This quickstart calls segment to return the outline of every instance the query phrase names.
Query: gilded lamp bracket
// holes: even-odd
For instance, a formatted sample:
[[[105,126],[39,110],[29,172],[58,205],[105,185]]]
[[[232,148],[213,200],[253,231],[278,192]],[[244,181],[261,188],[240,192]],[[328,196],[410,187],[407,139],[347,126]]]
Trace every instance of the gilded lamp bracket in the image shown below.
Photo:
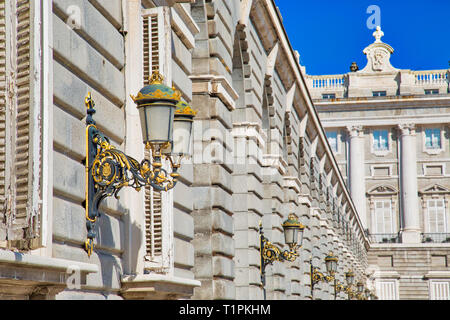
[[[335,280],[335,278],[334,274],[327,275],[319,271],[320,270],[314,267],[311,267],[311,282],[313,286],[318,283],[321,282],[327,282],[327,283],[331,282]]]
[[[162,145],[158,147],[152,146],[152,161],[145,159],[141,163],[112,146],[109,139],[101,132],[97,128],[92,116],[96,113],[95,104],[89,92],[85,99],[85,104],[87,108],[86,127],[86,159],[85,163],[86,171],[86,204],[85,202],[86,215],[87,239],[85,243],[85,249],[90,257],[94,247],[94,240],[96,237],[95,225],[100,215],[99,208],[103,200],[112,196],[119,200],[118,194],[123,187],[131,187],[139,192],[143,187],[150,186],[158,191],[167,191],[175,187],[179,175],[177,171],[180,166],[179,164],[174,164],[171,158],[169,157],[173,172],[169,174],[163,167],[161,150],[168,145]]]

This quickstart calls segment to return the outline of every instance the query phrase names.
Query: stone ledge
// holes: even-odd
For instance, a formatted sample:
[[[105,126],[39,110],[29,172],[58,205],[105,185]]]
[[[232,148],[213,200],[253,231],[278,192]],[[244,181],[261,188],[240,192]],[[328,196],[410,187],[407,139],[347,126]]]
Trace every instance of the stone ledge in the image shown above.
[[[450,271],[430,271],[424,275],[423,278],[424,280],[431,279],[450,279]]]
[[[201,282],[196,280],[176,277],[168,275],[148,274],[146,275],[127,275],[122,277],[122,287],[121,294],[125,299],[136,300],[144,300],[142,299],[157,300],[184,299],[189,298],[193,295],[194,287],[201,287]]]
[[[99,271],[98,266],[94,264],[90,264],[76,261],[54,258],[23,253],[14,252],[6,250],[0,250],[0,270],[2,270],[1,266],[5,265],[21,267],[48,269],[55,269],[58,271],[62,271],[66,272],[70,268],[72,269],[77,268],[83,273],[94,273]]]
[[[86,274],[99,272],[97,265],[74,261],[21,253],[4,250],[0,250],[0,299],[54,299],[55,295],[64,290],[67,286],[67,281],[74,272],[79,272],[80,280],[80,285],[86,284]]]

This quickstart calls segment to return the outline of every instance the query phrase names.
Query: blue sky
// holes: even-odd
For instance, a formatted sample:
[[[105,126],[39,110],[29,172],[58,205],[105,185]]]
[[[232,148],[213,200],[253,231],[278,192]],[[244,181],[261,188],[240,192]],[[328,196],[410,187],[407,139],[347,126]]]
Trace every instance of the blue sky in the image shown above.
[[[392,0],[388,1],[362,0],[275,0],[283,18],[283,22],[293,48],[300,52],[301,64],[306,66],[307,73],[311,75],[348,73],[351,61],[356,61],[360,69],[364,68],[367,61],[362,49],[375,41],[372,35],[375,30],[368,30],[367,21],[373,13],[366,13],[368,6],[375,5],[380,8],[381,27],[385,35],[381,40],[395,48],[391,60],[393,67],[401,69],[424,70],[445,69],[449,68],[450,54],[450,0]]]

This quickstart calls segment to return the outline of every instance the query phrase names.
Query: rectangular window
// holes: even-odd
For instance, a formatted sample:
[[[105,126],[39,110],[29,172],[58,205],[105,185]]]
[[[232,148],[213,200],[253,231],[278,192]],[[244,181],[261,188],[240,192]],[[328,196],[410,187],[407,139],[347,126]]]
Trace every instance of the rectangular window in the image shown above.
[[[397,295],[397,288],[396,281],[394,280],[383,280],[378,282],[377,283],[377,294],[380,300],[398,300]]]
[[[388,150],[389,149],[388,136],[388,131],[386,130],[374,130],[373,133],[373,149],[376,151],[384,150]]]
[[[337,132],[335,131],[331,131],[326,133],[327,138],[333,152],[337,153],[338,151],[338,143]]]
[[[433,129],[426,129],[425,132],[425,145],[427,149],[441,149],[441,131],[438,127]]]
[[[386,96],[386,91],[373,91],[373,97],[377,97]]]
[[[450,282],[446,281],[430,281],[430,300],[450,300]]]
[[[425,91],[425,95],[434,95],[439,94],[439,90],[437,89],[426,89]]]
[[[374,224],[375,234],[391,234],[396,233],[394,216],[392,210],[392,202],[389,198],[389,200],[379,200],[375,201],[374,206],[375,204],[375,209]]]
[[[435,199],[431,200],[428,200],[428,233],[447,233],[448,230],[447,225],[447,221],[445,203],[443,199]]]
[[[328,93],[330,94],[322,94],[322,98],[325,99],[335,99],[336,97],[337,96],[333,93]]]

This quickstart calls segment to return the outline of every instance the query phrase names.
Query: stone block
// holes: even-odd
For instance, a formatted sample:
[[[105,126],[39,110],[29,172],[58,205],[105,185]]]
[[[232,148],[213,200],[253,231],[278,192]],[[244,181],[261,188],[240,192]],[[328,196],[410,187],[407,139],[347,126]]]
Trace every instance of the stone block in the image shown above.
[[[208,298],[210,299],[219,300],[232,300],[236,299],[235,286],[232,280],[217,279],[213,281],[213,296]]]
[[[85,82],[92,83],[100,93],[106,96],[118,106],[124,105],[125,97],[125,92],[124,77],[123,73],[119,70],[107,60],[87,42],[72,30],[57,16],[53,14],[53,44],[54,56],[56,60],[65,62],[78,72],[78,76],[82,78]]]
[[[228,51],[231,52],[233,43],[234,43],[234,39],[232,38],[231,34],[218,15],[216,15],[213,20],[209,20],[208,23],[208,33],[210,38],[219,37],[224,40],[223,41],[224,46],[226,46]]]
[[[233,239],[229,236],[219,233],[214,233],[211,238],[212,248],[213,253],[218,253],[222,254],[226,256],[233,257],[235,253],[235,247]]]
[[[77,120],[81,122],[81,119],[86,116],[86,109],[84,100],[88,92],[92,92],[92,97],[96,105],[96,113],[94,117],[97,123],[97,127],[109,137],[120,143],[123,141],[125,133],[125,122],[123,110],[112,103],[101,94],[83,81],[78,75],[71,72],[56,61],[53,62],[53,87],[54,101],[62,109],[66,111],[70,114],[75,115]]]
[[[172,60],[172,80],[174,87],[180,91],[181,91],[182,95],[185,100],[189,102],[192,101],[192,82],[189,78],[189,74],[186,74],[184,70],[180,67],[176,60]]]
[[[211,56],[218,57],[221,62],[224,66],[226,70],[232,70],[233,68],[232,58],[230,53],[227,48],[224,44],[221,38],[217,37],[215,38],[210,38],[209,41],[209,47]]]
[[[190,51],[187,49],[185,45],[180,39],[176,33],[172,31],[172,57],[183,70],[187,75],[190,75],[192,71],[192,59]]]
[[[53,132],[54,146],[63,152],[69,154],[80,161],[86,157],[86,127],[84,123],[57,107],[53,107]]]
[[[125,57],[124,38],[119,32],[90,2],[81,0],[54,0],[53,2],[54,10],[59,10],[65,19],[71,6],[75,6],[80,9],[81,16],[80,19],[80,25],[75,28],[76,32],[80,34],[89,41],[90,45],[92,46],[115,65],[118,69],[122,69],[125,63]]]
[[[231,216],[227,213],[219,209],[214,209],[212,215],[213,215],[212,228],[215,230],[227,233],[229,234],[233,234],[234,230],[234,220],[232,216]]]
[[[180,210],[187,212],[191,212],[193,207],[193,200],[192,193],[193,195],[193,190],[190,186],[186,186],[182,181],[178,182],[173,192],[174,206]]]
[[[65,164],[58,167],[58,173],[53,175],[53,180],[54,192],[61,194],[81,204],[82,201],[85,200],[85,168],[82,164],[71,159],[58,152],[53,153],[54,160],[54,164]]]
[[[190,214],[180,210],[175,207],[173,210],[174,220],[173,218],[174,224],[174,230],[175,236],[177,236],[181,238],[189,239],[193,239],[194,237],[194,223],[193,218]]]
[[[122,26],[123,15],[122,12],[122,0],[89,0],[97,9],[100,12],[118,29]]]
[[[222,256],[214,256],[212,257],[213,269],[213,273],[214,277],[222,277],[227,278],[234,279],[234,274],[235,266],[233,260]]]
[[[181,239],[175,238],[174,239],[174,263],[177,265],[187,267],[193,267],[194,265],[194,249],[193,245],[189,242]]]

